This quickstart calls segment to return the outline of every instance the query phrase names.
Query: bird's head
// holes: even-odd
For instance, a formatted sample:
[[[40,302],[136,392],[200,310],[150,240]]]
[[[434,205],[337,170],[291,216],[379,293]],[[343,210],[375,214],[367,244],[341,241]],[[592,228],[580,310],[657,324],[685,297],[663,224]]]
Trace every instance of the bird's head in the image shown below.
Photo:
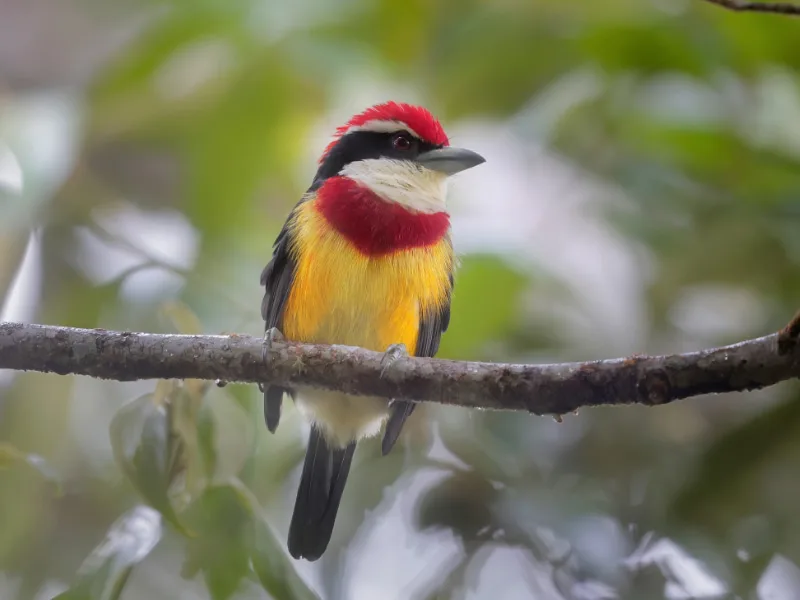
[[[356,115],[336,130],[335,138],[324,151],[315,180],[315,185],[323,185],[329,178],[345,178],[369,190],[386,201],[396,203],[410,210],[423,213],[441,212],[445,209],[447,179],[452,175],[482,163],[486,160],[474,151],[451,147],[447,136],[438,120],[427,109],[403,103],[388,102],[373,106]]]

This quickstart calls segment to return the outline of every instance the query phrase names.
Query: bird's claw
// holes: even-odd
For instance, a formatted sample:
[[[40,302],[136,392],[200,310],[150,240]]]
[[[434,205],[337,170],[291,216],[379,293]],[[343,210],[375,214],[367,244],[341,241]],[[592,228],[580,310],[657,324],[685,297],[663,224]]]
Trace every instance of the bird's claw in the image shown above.
[[[268,362],[268,355],[272,348],[274,342],[282,342],[286,340],[283,335],[275,326],[266,330],[264,336],[262,344],[262,363],[267,364]],[[267,388],[266,384],[262,382],[258,382],[258,388],[260,392],[265,393]]]
[[[275,326],[265,331],[262,346],[262,362],[266,363],[268,355],[272,348],[273,342],[282,342],[286,340],[283,335]]]
[[[293,362],[292,367],[298,374],[302,374],[306,372],[305,364],[301,357],[297,357]]]
[[[389,369],[401,358],[408,357],[409,355],[405,345],[401,343],[390,345],[385,352],[381,361],[381,378],[383,378]]]

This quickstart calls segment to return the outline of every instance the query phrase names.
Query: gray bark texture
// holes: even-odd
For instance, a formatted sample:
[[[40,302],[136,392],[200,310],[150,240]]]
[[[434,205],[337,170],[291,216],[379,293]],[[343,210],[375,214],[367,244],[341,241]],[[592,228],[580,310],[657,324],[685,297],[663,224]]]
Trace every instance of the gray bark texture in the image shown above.
[[[639,356],[579,363],[527,365],[456,361],[428,358],[401,357],[381,375],[381,353],[350,347],[274,341],[265,363],[262,359],[262,339],[243,335],[178,335],[124,332],[5,322],[0,324],[0,368],[80,375],[123,381],[146,379],[197,379],[233,382],[266,382],[295,387],[314,387],[361,395],[371,395],[476,408],[525,411],[537,414],[567,414],[583,407],[628,404],[659,405],[696,395],[757,389],[800,376],[800,312],[782,332],[724,347],[667,356]]]

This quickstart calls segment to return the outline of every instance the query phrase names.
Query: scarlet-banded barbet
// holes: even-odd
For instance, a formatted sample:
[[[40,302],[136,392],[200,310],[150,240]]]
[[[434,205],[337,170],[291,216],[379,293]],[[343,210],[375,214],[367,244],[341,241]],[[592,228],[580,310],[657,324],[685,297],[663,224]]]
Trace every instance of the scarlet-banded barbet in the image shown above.
[[[370,107],[337,129],[334,140],[325,148],[311,186],[291,212],[274,244],[272,258],[262,273],[261,282],[267,289],[261,306],[269,341],[282,333],[285,338],[301,342],[357,346],[381,352],[405,348],[415,356],[434,357],[450,319],[454,259],[446,201],[448,177],[485,161],[481,156],[469,150],[452,147],[439,121],[425,108],[402,103],[390,102]],[[312,424],[289,533],[288,548],[293,557],[316,561],[327,548],[358,439],[383,434],[382,453],[391,451],[415,403],[311,389],[268,386],[264,387],[264,408],[268,429],[274,432],[279,422],[284,393],[292,396],[297,408]]]

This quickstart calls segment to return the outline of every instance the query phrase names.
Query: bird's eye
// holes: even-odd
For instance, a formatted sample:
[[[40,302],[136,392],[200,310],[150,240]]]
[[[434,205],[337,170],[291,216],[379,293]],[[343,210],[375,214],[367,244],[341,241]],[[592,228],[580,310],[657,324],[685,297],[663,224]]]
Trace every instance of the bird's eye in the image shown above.
[[[399,133],[392,137],[392,144],[393,148],[403,151],[409,150],[412,146],[412,141],[409,135],[405,133]]]

